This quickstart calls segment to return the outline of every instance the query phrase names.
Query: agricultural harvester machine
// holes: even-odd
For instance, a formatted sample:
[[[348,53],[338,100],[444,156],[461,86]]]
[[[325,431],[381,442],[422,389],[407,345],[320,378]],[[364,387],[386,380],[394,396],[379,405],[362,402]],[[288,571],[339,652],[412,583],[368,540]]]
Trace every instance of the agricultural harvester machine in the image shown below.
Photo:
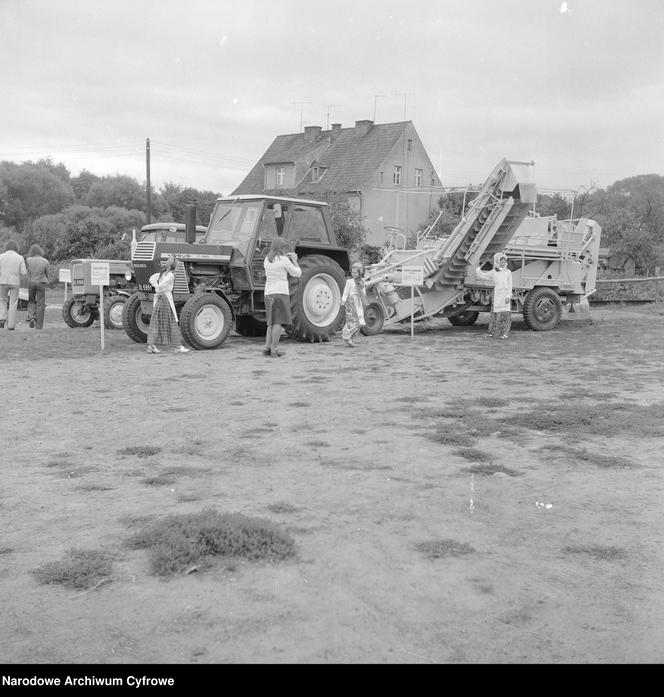
[[[574,221],[559,221],[554,217],[538,217],[533,212],[537,194],[533,174],[534,163],[503,160],[497,165],[468,206],[450,236],[431,242],[425,238],[420,240],[415,249],[389,249],[378,263],[368,266],[365,276],[367,284],[366,334],[377,334],[383,326],[414,320],[419,321],[436,316],[447,318],[453,325],[473,325],[481,312],[490,312],[493,291],[491,283],[478,277],[476,269],[492,262],[495,252],[505,252],[513,279],[512,312],[521,312],[528,327],[537,331],[549,330],[557,327],[566,305],[569,312],[588,310],[587,297],[594,292],[600,243],[601,227],[594,221],[584,218]],[[401,285],[405,267],[422,267],[423,284],[413,287]]]

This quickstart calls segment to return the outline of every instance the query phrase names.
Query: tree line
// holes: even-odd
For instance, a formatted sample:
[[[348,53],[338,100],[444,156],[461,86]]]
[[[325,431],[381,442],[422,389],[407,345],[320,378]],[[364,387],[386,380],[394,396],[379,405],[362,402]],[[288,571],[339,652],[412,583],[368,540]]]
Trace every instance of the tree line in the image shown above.
[[[129,233],[132,228],[140,229],[147,221],[147,198],[145,185],[126,175],[98,176],[86,170],[73,177],[65,165],[48,158],[19,164],[8,161],[0,162],[0,246],[9,238],[15,239],[24,254],[34,242],[40,245],[49,259],[56,262],[77,258],[129,258]],[[664,176],[649,174],[635,176],[618,181],[605,189],[591,187],[569,199],[559,194],[538,196],[537,212],[541,215],[555,215],[560,219],[583,216],[595,219],[602,227],[602,246],[633,259],[638,273],[653,273],[657,266],[664,267]],[[157,191],[151,191],[151,219],[162,222],[184,222],[186,206],[193,203],[196,207],[198,225],[207,225],[216,200],[221,193],[205,191],[168,182]],[[330,205],[332,224],[340,244],[358,255],[362,255],[367,234],[359,215],[342,195],[329,193],[325,198]],[[429,223],[442,213],[431,233],[434,237],[449,234],[459,221],[464,207],[472,198],[472,194],[450,192],[442,195],[438,201],[439,211],[433,214]]]
[[[147,194],[145,185],[126,175],[98,176],[86,170],[73,178],[65,165],[49,158],[19,164],[8,161],[0,162],[0,244],[12,237],[24,253],[35,243],[41,246],[47,258],[55,262],[75,258],[129,258],[131,228],[140,229],[147,221]],[[151,219],[162,222],[184,222],[186,205],[195,204],[197,212],[197,223],[206,226],[219,193],[167,183],[157,191],[151,191]]]

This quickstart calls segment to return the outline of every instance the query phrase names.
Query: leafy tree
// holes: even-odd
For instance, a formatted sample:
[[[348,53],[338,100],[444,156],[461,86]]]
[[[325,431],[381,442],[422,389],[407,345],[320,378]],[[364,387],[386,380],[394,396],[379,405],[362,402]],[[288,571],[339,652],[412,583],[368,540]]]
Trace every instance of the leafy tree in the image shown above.
[[[359,257],[365,245],[368,231],[362,224],[362,219],[358,211],[353,207],[348,198],[341,194],[329,192],[322,197],[328,204],[332,226],[340,246],[346,248],[352,256]]]
[[[186,205],[191,204],[196,205],[196,224],[208,226],[216,200],[221,194],[210,191],[202,191],[189,187],[185,188],[172,182],[167,182],[160,190],[160,194],[173,221],[183,223],[186,219]]]
[[[83,169],[78,176],[71,179],[71,183],[74,193],[76,202],[82,204],[87,196],[92,185],[101,182],[102,178]]]
[[[558,193],[551,195],[538,195],[537,200],[536,210],[539,215],[543,217],[551,216],[555,215],[560,220],[570,219],[572,209],[571,202]]]
[[[84,200],[84,206],[106,208],[112,206],[116,206],[129,209],[146,210],[147,202],[145,188],[134,179],[124,175],[117,175],[113,176],[106,176],[91,185]]]
[[[63,173],[54,165],[59,174],[54,173],[49,166],[27,162],[19,165],[6,161],[0,164],[0,208],[5,225],[15,227],[19,233],[28,221],[44,215],[56,213],[72,203],[74,199],[73,188],[58,175]]]

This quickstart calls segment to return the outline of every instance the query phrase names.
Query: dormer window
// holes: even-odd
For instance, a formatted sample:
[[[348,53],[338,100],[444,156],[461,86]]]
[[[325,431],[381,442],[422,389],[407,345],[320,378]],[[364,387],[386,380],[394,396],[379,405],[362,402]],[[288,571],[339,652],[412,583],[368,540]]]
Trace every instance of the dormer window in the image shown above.
[[[320,168],[318,166],[314,166],[312,169],[312,182],[316,183],[320,178],[321,172]]]

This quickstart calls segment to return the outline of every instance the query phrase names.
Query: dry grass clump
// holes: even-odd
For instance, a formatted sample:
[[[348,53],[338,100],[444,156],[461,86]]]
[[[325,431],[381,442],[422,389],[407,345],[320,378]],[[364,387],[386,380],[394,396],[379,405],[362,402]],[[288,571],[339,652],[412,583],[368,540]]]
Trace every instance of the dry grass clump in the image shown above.
[[[493,475],[497,473],[501,473],[511,477],[522,476],[523,473],[505,466],[487,463],[489,464],[478,464],[462,469],[462,471],[474,474],[483,475]]]
[[[476,462],[489,462],[493,457],[488,453],[479,449],[470,447],[455,449],[454,454],[465,459]]]
[[[70,549],[64,559],[46,563],[32,572],[38,582],[44,584],[60,584],[72,589],[85,589],[89,588],[102,579],[110,576],[112,568],[111,558],[108,553],[98,550]]]
[[[279,514],[280,513],[295,513],[298,509],[294,506],[288,503],[282,502],[271,504],[266,507],[270,512]]]
[[[613,546],[593,545],[572,545],[564,547],[562,551],[566,554],[584,554],[596,560],[612,561],[618,559],[622,559],[626,557],[626,551],[621,548]]]
[[[133,456],[142,458],[154,456],[162,451],[162,447],[152,446],[129,446],[118,451],[118,454],[126,456]]]
[[[474,553],[475,549],[467,543],[463,543],[450,539],[441,539],[422,542],[415,545],[415,549],[430,559],[435,559],[450,556],[463,556],[469,554]]]
[[[220,556],[231,557],[241,557],[251,560],[279,561],[295,555],[295,546],[293,538],[270,521],[258,518],[251,518],[241,514],[220,513],[212,509],[206,509],[201,512],[192,514],[170,515],[150,522],[128,539],[128,544],[135,549],[149,549],[150,569],[154,575],[169,575],[181,572],[189,566],[205,564],[212,557]]]
[[[476,436],[469,433],[450,432],[447,430],[442,430],[438,431],[430,432],[425,433],[425,437],[429,440],[444,445],[463,447],[469,447],[475,444],[477,439]]]

